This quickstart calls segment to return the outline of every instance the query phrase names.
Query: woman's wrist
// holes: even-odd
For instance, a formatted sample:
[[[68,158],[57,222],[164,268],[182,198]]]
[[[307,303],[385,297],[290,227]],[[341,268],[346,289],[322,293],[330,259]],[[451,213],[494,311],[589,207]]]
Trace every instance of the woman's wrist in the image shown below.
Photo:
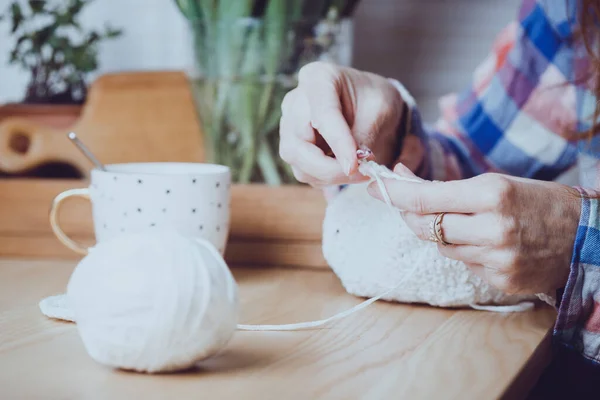
[[[556,306],[560,307],[563,297],[566,292],[570,292],[569,287],[573,285],[578,278],[577,273],[578,267],[582,262],[587,264],[590,260],[585,261],[590,253],[590,249],[594,250],[600,243],[587,235],[590,230],[596,230],[600,228],[600,222],[594,215],[598,209],[599,194],[594,191],[580,187],[574,186],[579,196],[570,196],[570,209],[566,212],[570,214],[577,224],[573,236],[569,238],[572,244],[572,252],[566,276],[556,288],[555,292]]]
[[[400,117],[397,126],[393,133],[393,141],[391,141],[391,155],[386,166],[391,169],[393,168],[398,161],[402,152],[405,138],[411,133],[412,127],[412,116],[413,110],[416,106],[415,100],[405,87],[398,81],[394,79],[388,78],[388,80],[397,92],[400,98],[399,104],[401,109],[399,113]]]

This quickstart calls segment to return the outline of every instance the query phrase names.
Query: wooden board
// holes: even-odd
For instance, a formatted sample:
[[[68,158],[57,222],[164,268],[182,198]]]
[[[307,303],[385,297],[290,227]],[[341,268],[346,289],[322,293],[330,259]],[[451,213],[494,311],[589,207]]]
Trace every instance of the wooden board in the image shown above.
[[[295,266],[326,267],[321,248],[321,230],[326,203],[321,192],[308,187],[295,186],[271,187],[264,185],[232,185],[232,192],[230,240],[227,251],[227,260],[238,264],[285,265]],[[70,188],[87,187],[87,181],[71,180],[8,180],[0,182],[0,255],[15,257],[40,257],[79,258],[79,256],[66,248],[53,236],[48,220],[48,214],[51,201],[59,193]],[[93,244],[93,227],[90,204],[85,201],[72,200],[61,215],[61,223],[66,233],[74,238]]]
[[[291,332],[236,332],[232,340],[220,355],[199,365],[199,369],[177,374],[145,375],[115,371],[97,364],[87,355],[74,325],[50,320],[40,314],[37,304],[40,299],[63,291],[74,266],[73,262],[21,261],[0,260],[0,399],[163,399],[167,398],[262,399],[494,399],[523,399],[549,359],[549,335],[555,316],[554,310],[544,307],[523,313],[503,314],[468,310],[453,310],[379,302],[326,328]],[[305,321],[327,317],[356,305],[361,300],[345,293],[337,277],[328,271],[270,268],[234,269],[234,275],[240,287],[241,323],[263,323],[274,324]]]
[[[67,129],[74,125],[80,117],[83,106],[75,105],[61,105],[29,104],[8,104],[0,106],[0,121],[13,117],[24,118],[34,122],[42,126],[60,129]]]
[[[5,114],[13,111],[17,116],[13,118],[4,115],[0,121],[0,171],[19,172],[48,161],[62,161],[78,167],[87,179],[91,165],[66,138],[65,134],[72,128],[103,163],[157,161],[202,162],[204,158],[200,127],[188,81],[182,72],[143,72],[105,75],[96,80],[89,91],[88,101],[81,111],[81,117],[72,127],[52,128],[41,126],[37,120],[25,117],[18,107],[4,110]],[[326,203],[320,192],[304,187],[293,186],[277,188],[260,185],[234,186],[232,192],[232,222],[230,240],[227,251],[227,261],[249,264],[301,265],[322,267],[326,265],[321,252],[321,227]],[[51,232],[48,220],[49,207],[54,196],[67,189],[87,186],[87,180],[0,179],[0,255],[26,257],[50,257],[73,258],[79,257],[60,244]],[[85,242],[93,243],[93,230],[89,204],[75,201],[63,214],[63,226],[68,234]],[[27,150],[22,155],[10,147],[10,140],[14,134],[25,135],[31,140]]]
[[[144,72],[140,73],[124,73],[103,75],[92,84],[80,119],[69,129],[48,128],[24,117],[7,117],[0,122],[0,171],[12,173],[19,173],[48,162],[64,162],[72,165],[87,173],[91,166],[88,160],[68,141],[66,134],[73,129],[103,163],[169,161],[198,162],[204,159],[201,131],[191,91],[186,76],[181,72]],[[26,136],[31,144],[25,152],[16,151],[10,144],[15,136]]]

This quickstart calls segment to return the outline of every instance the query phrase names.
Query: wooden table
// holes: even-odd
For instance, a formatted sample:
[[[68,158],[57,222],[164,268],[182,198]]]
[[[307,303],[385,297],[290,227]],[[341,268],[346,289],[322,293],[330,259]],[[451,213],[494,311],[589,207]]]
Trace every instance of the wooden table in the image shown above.
[[[21,261],[0,260],[0,399],[137,399],[193,398],[238,399],[486,399],[523,397],[549,358],[549,332],[555,315],[553,310],[543,307],[531,312],[505,315],[486,312],[448,310],[380,302],[325,329],[295,332],[237,332],[225,351],[218,357],[202,363],[198,369],[190,372],[152,376],[111,370],[94,362],[85,352],[74,325],[48,319],[40,314],[37,304],[42,297],[63,292],[74,265],[72,261]],[[345,293],[336,277],[329,271],[290,269],[253,269],[234,270],[240,286],[243,323],[284,323],[323,318],[357,304],[360,300]]]

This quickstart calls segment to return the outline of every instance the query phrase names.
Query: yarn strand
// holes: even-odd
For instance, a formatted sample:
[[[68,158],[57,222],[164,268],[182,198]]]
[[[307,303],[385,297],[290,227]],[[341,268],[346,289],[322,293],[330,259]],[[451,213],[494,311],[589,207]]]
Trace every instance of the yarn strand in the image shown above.
[[[319,327],[326,325],[331,322],[342,319],[367,307],[373,303],[381,299],[400,287],[401,283],[395,287],[388,290],[382,294],[364,301],[357,305],[351,308],[327,318],[320,320],[296,323],[276,325],[250,325],[238,324],[236,329],[247,331],[291,331],[307,329]]]
[[[408,274],[394,287],[377,296],[370,298],[351,308],[324,319],[297,323],[274,325],[254,325],[238,324],[236,329],[244,331],[294,331],[321,327],[351,315],[367,307],[390,294],[401,287],[412,274]],[[395,216],[399,216],[397,211],[392,202],[383,180],[385,178],[417,183],[423,183],[420,180],[402,177],[373,161],[360,160],[359,171],[363,174],[372,178],[378,185],[384,201],[390,210]],[[533,302],[526,301],[513,305],[497,306],[472,304],[469,306],[475,310],[506,313],[513,312],[521,312],[529,310],[535,306]]]
[[[260,324],[256,325],[246,324],[237,324],[237,330],[244,331],[294,331],[322,327],[331,323],[347,317],[366,308],[377,301],[386,297],[401,287],[412,274],[407,274],[393,287],[381,294],[366,300],[346,310],[324,319],[303,322],[284,324]],[[417,183],[423,183],[423,181],[400,176],[373,161],[362,159],[359,166],[359,170],[363,175],[368,176],[377,183],[384,201],[394,217],[400,218],[397,208],[393,205],[383,179],[392,179]],[[66,301],[65,295],[47,297],[41,301],[39,306],[43,314],[49,317],[76,322],[73,313]],[[512,305],[499,305],[469,304],[471,308],[476,310],[505,313],[526,311],[532,309],[535,305],[531,300]],[[537,296],[551,305],[553,299],[547,296],[543,298],[544,294]]]

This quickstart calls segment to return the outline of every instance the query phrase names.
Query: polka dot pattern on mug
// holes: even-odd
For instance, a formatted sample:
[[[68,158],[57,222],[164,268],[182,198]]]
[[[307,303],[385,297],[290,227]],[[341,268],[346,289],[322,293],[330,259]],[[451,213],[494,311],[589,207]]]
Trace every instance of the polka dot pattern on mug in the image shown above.
[[[148,174],[122,173],[110,173],[94,171],[90,188],[97,239],[102,240],[123,233],[135,232],[147,229],[175,229],[183,233],[209,240],[219,249],[224,249],[227,240],[230,217],[230,181],[229,174],[221,174],[221,176]]]

